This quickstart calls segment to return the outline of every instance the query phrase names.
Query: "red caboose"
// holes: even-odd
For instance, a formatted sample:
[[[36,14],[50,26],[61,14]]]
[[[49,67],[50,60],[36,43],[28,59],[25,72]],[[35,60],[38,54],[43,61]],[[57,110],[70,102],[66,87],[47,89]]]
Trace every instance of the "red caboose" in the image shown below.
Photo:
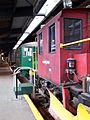
[[[78,76],[79,77],[83,76],[89,73],[90,73],[90,69],[88,69],[87,65],[90,64],[90,42],[87,42],[79,43],[67,46],[61,49],[60,48],[60,43],[64,43],[64,44],[87,38],[89,38],[90,36],[90,9],[82,8],[84,9],[78,8],[80,9],[65,9],[60,12],[53,18],[50,21],[46,22],[44,26],[37,32],[37,36],[39,48],[38,57],[38,74],[41,78],[46,79],[57,85],[59,85],[64,82],[69,81],[68,76],[67,78],[67,73],[70,72],[70,71],[67,72],[67,67],[66,62],[68,58],[72,58],[76,60],[76,66],[75,70]],[[74,79],[76,79],[75,76]],[[72,75],[71,76],[72,78]]]

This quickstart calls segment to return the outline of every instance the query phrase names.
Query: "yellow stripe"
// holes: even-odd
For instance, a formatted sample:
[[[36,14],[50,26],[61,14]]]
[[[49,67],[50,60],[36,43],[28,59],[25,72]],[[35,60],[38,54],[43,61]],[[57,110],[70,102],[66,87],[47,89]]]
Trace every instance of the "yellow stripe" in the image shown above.
[[[78,106],[77,111],[77,115],[75,116],[63,107],[63,105],[52,93],[48,90],[49,91],[50,99],[50,104],[49,111],[52,115],[52,110],[56,116],[61,120],[90,120],[90,112],[89,114],[83,104],[80,103]]]
[[[34,115],[36,120],[44,120],[44,119],[40,113],[35,106],[31,100],[28,95],[24,95],[24,97],[28,104]]]
[[[83,42],[87,42],[90,41],[90,38],[85,38],[87,39],[80,40],[73,42],[68,43],[66,44],[60,43],[60,48],[62,48],[66,46],[72,45]]]
[[[50,102],[49,112],[52,114],[52,112],[50,112],[51,111],[53,110],[54,114],[61,120],[74,120],[74,115],[65,109],[60,101],[48,90],[49,92],[50,98]]]

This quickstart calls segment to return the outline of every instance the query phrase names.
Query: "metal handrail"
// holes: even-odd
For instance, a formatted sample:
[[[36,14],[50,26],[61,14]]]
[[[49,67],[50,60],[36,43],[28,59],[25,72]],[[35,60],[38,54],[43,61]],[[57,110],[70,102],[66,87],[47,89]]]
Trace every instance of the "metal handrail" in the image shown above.
[[[35,73],[38,71],[34,69],[29,67],[17,67],[14,71],[13,75],[18,75],[16,74],[20,73],[20,70],[24,70],[28,69],[34,72],[34,86],[33,84],[34,88],[36,83],[35,82]],[[16,100],[18,97],[18,81],[16,76]]]
[[[86,42],[90,41],[90,38],[85,38],[87,39],[79,40],[74,42],[66,43],[67,44],[60,43],[60,48],[62,48],[66,46],[73,45],[79,43]]]

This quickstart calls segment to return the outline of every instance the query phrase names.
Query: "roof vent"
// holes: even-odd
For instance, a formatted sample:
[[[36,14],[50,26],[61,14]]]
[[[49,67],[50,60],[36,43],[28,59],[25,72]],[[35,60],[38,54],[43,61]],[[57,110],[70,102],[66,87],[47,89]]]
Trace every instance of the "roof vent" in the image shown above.
[[[63,4],[64,8],[72,8],[72,1],[70,0],[63,0]]]

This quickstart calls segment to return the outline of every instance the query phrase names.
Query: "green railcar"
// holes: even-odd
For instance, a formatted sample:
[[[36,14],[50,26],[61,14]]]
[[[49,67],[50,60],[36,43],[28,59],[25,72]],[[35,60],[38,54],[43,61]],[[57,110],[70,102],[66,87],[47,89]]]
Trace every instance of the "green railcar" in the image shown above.
[[[16,52],[16,63],[17,67],[29,67],[35,69],[37,69],[37,53],[36,55],[37,51],[36,53],[37,49],[36,46],[22,45],[24,46],[19,47]],[[27,76],[29,72],[28,68],[27,70],[22,70],[22,76]]]

